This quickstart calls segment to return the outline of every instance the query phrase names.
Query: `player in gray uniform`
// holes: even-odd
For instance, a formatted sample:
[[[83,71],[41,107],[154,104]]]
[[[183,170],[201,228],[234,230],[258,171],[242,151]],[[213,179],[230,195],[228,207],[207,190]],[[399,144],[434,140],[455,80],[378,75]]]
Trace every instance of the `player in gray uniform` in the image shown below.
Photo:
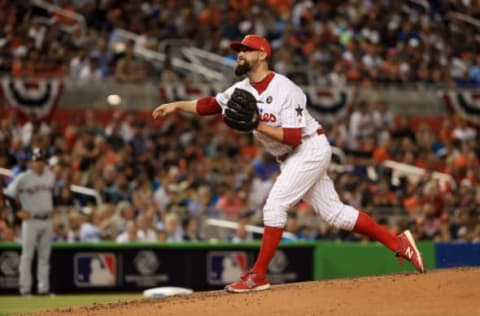
[[[37,268],[38,294],[44,295],[50,293],[49,279],[49,263],[51,250],[52,228],[52,222],[50,218],[53,207],[53,198],[54,176],[45,166],[45,157],[39,148],[34,148],[31,159],[30,165],[30,169],[19,174],[9,185],[3,192],[10,200],[17,217],[22,220],[21,240],[22,246],[22,250],[20,266],[20,294],[28,296],[31,292],[32,279],[31,272],[31,266],[35,250],[37,250],[38,262]],[[19,201],[19,207],[16,207],[16,201]]]

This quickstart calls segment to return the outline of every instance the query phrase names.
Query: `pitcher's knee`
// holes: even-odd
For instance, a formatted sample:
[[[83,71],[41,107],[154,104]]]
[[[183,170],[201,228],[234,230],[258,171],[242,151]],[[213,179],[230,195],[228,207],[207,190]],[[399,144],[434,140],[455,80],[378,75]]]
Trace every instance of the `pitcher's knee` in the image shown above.
[[[327,223],[333,227],[349,231],[353,230],[356,220],[358,216],[358,211],[352,207],[347,205],[343,205],[343,207],[338,209],[334,212],[331,213],[329,217],[324,218]]]
[[[286,210],[278,210],[264,209],[263,214],[263,222],[265,226],[275,227],[279,227],[282,228],[285,226],[287,218],[287,214]]]

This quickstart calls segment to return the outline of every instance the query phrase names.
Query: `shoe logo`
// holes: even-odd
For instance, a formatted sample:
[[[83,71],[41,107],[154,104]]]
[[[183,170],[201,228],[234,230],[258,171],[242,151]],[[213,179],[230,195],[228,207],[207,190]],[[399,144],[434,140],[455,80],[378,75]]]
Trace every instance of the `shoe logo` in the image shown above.
[[[249,288],[251,289],[255,287],[256,285],[255,281],[251,279],[247,279],[249,280],[245,281],[245,285]]]
[[[411,260],[414,254],[414,252],[411,247],[407,247],[407,250],[406,248],[405,253],[409,260]]]

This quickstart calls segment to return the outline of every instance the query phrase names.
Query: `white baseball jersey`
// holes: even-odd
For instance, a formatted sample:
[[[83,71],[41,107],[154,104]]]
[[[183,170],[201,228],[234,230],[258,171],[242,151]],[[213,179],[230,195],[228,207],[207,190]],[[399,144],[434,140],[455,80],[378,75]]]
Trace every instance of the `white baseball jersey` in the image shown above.
[[[286,128],[302,128],[301,144],[294,148],[291,146],[254,131],[254,135],[264,146],[268,152],[277,157],[288,153],[288,158],[284,159],[280,165],[281,173],[276,179],[263,208],[263,218],[265,226],[278,227],[284,227],[287,217],[287,211],[302,199],[311,205],[317,213],[328,223],[338,228],[352,230],[358,217],[358,211],[351,207],[341,202],[327,171],[331,158],[331,147],[327,138],[323,133],[316,134],[321,125],[308,113],[306,107],[307,97],[299,87],[283,75],[275,73],[265,90],[260,93],[250,84],[248,79],[243,80],[236,83],[225,91],[216,95],[216,100],[224,112],[230,97],[236,88],[244,89],[250,92],[255,96],[261,117],[261,121],[271,126]]]
[[[254,95],[257,100],[257,105],[259,109],[261,121],[271,126],[287,128],[302,128],[302,137],[315,134],[320,127],[320,125],[309,113],[306,108],[307,97],[302,90],[288,78],[280,74],[275,73],[273,78],[265,90],[261,94],[252,86],[247,78],[234,84],[225,91],[217,94],[216,99],[217,103],[221,106],[223,112],[235,88],[240,88],[248,91]],[[280,156],[293,150],[292,146],[285,144],[255,131],[254,135],[264,146],[267,151],[275,156]]]
[[[52,193],[54,185],[54,176],[46,167],[44,171],[41,175],[35,174],[32,170],[28,170],[18,175],[3,192],[7,195],[13,197],[19,196],[22,209],[28,212],[32,215],[45,215],[51,212],[53,208]]]

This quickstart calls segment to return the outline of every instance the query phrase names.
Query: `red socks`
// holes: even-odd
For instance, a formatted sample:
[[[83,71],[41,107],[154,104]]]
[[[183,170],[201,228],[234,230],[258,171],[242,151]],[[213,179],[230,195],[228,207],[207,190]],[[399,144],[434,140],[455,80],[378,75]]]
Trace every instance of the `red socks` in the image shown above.
[[[274,255],[278,245],[282,237],[283,228],[275,227],[265,226],[260,249],[256,262],[252,269],[255,272],[260,275],[265,275],[267,271],[269,263]]]
[[[353,229],[354,233],[358,233],[380,242],[390,249],[395,253],[399,248],[398,237],[388,231],[383,227],[377,224],[372,218],[362,211],[359,211],[359,215]],[[278,245],[282,237],[283,228],[275,227],[265,226],[260,249],[256,262],[252,269],[255,272],[260,275],[265,275],[267,271],[269,263],[274,255]]]
[[[377,224],[372,218],[362,211],[359,211],[359,215],[352,232],[358,233],[380,242],[390,249],[394,252],[398,251],[399,245],[398,238],[383,227]]]

